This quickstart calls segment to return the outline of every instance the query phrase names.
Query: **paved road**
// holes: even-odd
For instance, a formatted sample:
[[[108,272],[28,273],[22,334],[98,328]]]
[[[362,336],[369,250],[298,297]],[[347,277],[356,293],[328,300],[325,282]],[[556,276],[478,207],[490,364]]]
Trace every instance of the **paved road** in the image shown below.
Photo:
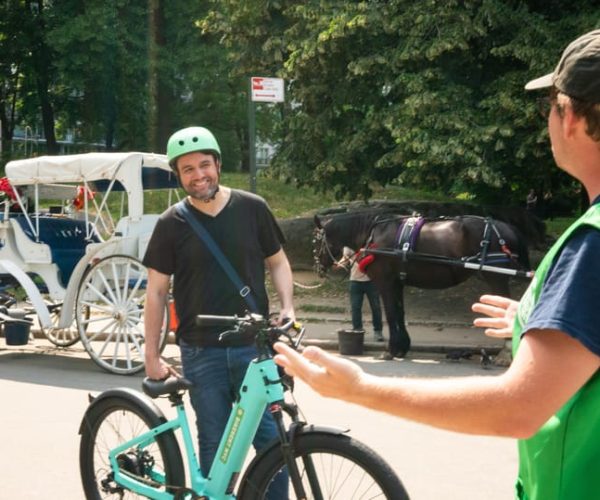
[[[66,351],[56,350],[40,339],[26,348],[6,349],[0,339],[0,393],[2,397],[0,420],[0,499],[49,499],[74,500],[82,498],[78,466],[78,427],[87,403],[86,394],[117,386],[139,387],[141,376],[125,377],[101,372],[80,348],[75,346]],[[379,451],[395,469],[414,499],[461,499],[484,498],[488,500],[500,500],[512,497],[512,484],[516,469],[516,446],[511,440],[465,436],[424,427],[334,400],[324,400],[299,383],[295,394],[308,421],[351,428],[351,434]],[[371,373],[393,376],[451,376],[494,375],[497,370],[483,371],[476,362],[453,363],[430,354],[399,361],[376,361],[367,356],[353,358]],[[176,348],[168,345],[166,355],[175,360]]]

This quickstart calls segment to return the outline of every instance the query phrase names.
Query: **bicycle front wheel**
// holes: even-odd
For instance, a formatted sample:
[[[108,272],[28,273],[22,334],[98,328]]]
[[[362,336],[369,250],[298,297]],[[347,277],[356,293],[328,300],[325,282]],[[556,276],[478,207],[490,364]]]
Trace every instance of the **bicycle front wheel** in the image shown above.
[[[346,500],[367,498],[372,499],[403,500],[409,498],[402,484],[390,466],[372,450],[363,444],[343,434],[331,434],[319,432],[310,432],[294,438],[294,449],[296,462],[308,500],[342,499]],[[249,471],[241,483],[238,500],[265,500],[268,496],[269,486],[284,467],[284,459],[280,446],[275,446],[263,455]],[[296,498],[290,480],[289,489],[289,498]]]
[[[121,444],[140,435],[162,423],[161,419],[153,411],[137,401],[119,397],[110,397],[89,408],[84,421],[80,445],[80,468],[83,487],[87,500],[95,500],[109,498],[146,498],[125,489],[115,482],[113,470],[109,461],[109,451]],[[126,450],[117,457],[121,469],[128,475],[160,491],[168,491],[173,492],[185,485],[185,475],[180,451],[174,433],[170,431],[156,436],[155,440],[143,447],[139,446]]]

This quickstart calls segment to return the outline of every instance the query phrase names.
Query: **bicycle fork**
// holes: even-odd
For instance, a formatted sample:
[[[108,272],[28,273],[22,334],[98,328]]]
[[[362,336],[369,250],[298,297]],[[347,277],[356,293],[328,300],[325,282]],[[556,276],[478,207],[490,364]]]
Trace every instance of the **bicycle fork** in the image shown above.
[[[296,420],[296,415],[293,416],[293,421],[290,426],[289,438],[284,425],[281,405],[277,403],[270,404],[270,411],[275,421],[277,428],[283,456],[288,472],[297,500],[306,500],[307,496],[295,456],[294,440],[298,429],[305,424]],[[314,498],[316,500],[323,500],[323,497],[318,480],[316,471],[310,454],[302,457],[306,475]]]

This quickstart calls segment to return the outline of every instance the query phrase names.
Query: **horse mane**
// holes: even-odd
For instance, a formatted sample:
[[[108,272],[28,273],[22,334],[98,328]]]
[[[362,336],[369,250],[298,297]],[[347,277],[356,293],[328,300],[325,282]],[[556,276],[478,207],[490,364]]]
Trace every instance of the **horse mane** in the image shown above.
[[[392,221],[399,221],[407,217],[406,215],[394,214],[372,210],[369,211],[365,210],[337,214],[327,217],[323,222],[323,226],[326,230],[328,237],[334,237],[336,241],[355,250],[364,245],[367,241],[375,225],[381,223]]]

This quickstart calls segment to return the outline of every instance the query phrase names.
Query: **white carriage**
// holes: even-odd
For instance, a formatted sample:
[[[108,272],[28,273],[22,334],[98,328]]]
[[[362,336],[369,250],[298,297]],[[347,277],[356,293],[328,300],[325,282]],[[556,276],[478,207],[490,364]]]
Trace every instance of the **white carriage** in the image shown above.
[[[16,195],[16,200],[4,202],[0,223],[0,283],[3,289],[12,288],[25,290],[26,299],[37,316],[41,328],[48,339],[58,346],[69,346],[80,339],[89,355],[99,366],[113,373],[132,374],[144,368],[144,334],[143,315],[147,272],[141,261],[159,213],[148,213],[149,197],[162,202],[159,212],[172,202],[171,194],[177,195],[177,182],[164,155],[133,152],[129,153],[95,153],[61,156],[48,156],[9,162],[6,166],[6,176]],[[169,312],[167,307],[162,333],[163,347],[169,330]]]

